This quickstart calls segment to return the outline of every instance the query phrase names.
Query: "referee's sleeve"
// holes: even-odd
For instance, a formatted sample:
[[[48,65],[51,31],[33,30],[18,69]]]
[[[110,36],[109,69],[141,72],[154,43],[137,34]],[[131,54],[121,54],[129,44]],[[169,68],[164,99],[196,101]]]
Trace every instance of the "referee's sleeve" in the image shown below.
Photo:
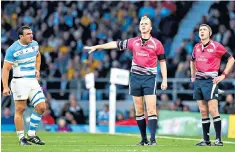
[[[191,57],[191,61],[195,61],[196,57],[195,56],[195,47],[194,47]]]
[[[121,50],[124,50],[128,48],[128,39],[122,41],[118,41],[117,43],[117,47]]]
[[[233,56],[229,53],[227,51],[222,57],[221,61],[222,60],[224,62],[225,62],[230,58]]]

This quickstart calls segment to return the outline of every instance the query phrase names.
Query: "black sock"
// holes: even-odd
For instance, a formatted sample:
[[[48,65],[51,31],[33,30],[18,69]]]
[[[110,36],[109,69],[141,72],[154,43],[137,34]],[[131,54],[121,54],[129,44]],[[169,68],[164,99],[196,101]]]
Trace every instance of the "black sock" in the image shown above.
[[[146,132],[146,123],[145,116],[143,115],[139,116],[136,116],[136,120],[141,134],[142,140],[146,140],[147,139]]]
[[[204,118],[206,119],[202,119],[202,123],[203,133],[203,139],[206,141],[210,141],[209,133],[210,129],[210,118]]]
[[[150,130],[150,134],[151,134],[150,140],[155,140],[156,131],[157,125],[157,116],[155,115],[151,115],[153,116],[148,116],[148,125]]]
[[[216,139],[219,139],[221,142],[221,121],[220,116],[217,116],[213,118],[215,131],[216,135]]]

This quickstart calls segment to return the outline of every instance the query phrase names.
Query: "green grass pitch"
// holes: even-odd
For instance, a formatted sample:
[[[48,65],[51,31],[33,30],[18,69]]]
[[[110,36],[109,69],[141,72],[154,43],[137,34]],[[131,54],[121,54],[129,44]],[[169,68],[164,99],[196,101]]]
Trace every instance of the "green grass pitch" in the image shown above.
[[[235,152],[235,139],[229,139],[224,137],[223,140],[226,142],[223,147],[213,147],[215,146],[207,147],[195,147],[194,144],[198,142],[201,137],[194,137],[172,136],[167,137],[165,136],[160,136],[157,139],[157,144],[159,145],[153,147],[149,146],[144,146],[140,147],[134,145],[141,140],[140,139],[139,135],[133,134],[120,134],[116,135],[102,134],[73,133],[54,133],[40,132],[38,134],[42,140],[46,142],[46,145],[42,146],[37,145],[29,146],[19,146],[17,137],[15,133],[2,133],[1,138],[1,152],[205,152]]]

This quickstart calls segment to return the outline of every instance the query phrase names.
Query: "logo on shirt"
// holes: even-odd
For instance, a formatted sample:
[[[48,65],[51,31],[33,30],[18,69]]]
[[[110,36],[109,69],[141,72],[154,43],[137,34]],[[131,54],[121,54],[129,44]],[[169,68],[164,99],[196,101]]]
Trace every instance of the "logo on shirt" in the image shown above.
[[[147,47],[153,49],[154,49],[154,46],[153,45],[149,45],[148,43]]]
[[[144,51],[139,51],[141,52],[136,52],[136,56],[149,57],[149,54],[148,53]]]
[[[207,49],[208,52],[214,52],[214,50],[212,49]]]
[[[207,62],[209,60],[203,56],[198,56],[200,57],[196,58],[196,61]]]

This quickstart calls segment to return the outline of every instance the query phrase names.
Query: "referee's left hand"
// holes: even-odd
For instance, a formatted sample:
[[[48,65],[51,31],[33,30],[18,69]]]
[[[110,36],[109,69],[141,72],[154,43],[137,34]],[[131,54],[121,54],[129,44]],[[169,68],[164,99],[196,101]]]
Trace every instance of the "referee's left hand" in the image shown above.
[[[213,79],[213,83],[216,84],[217,84],[226,78],[225,77],[224,75],[220,75],[222,76],[218,76]]]
[[[168,89],[167,88],[167,81],[163,81],[161,85],[161,89],[164,90]]]

